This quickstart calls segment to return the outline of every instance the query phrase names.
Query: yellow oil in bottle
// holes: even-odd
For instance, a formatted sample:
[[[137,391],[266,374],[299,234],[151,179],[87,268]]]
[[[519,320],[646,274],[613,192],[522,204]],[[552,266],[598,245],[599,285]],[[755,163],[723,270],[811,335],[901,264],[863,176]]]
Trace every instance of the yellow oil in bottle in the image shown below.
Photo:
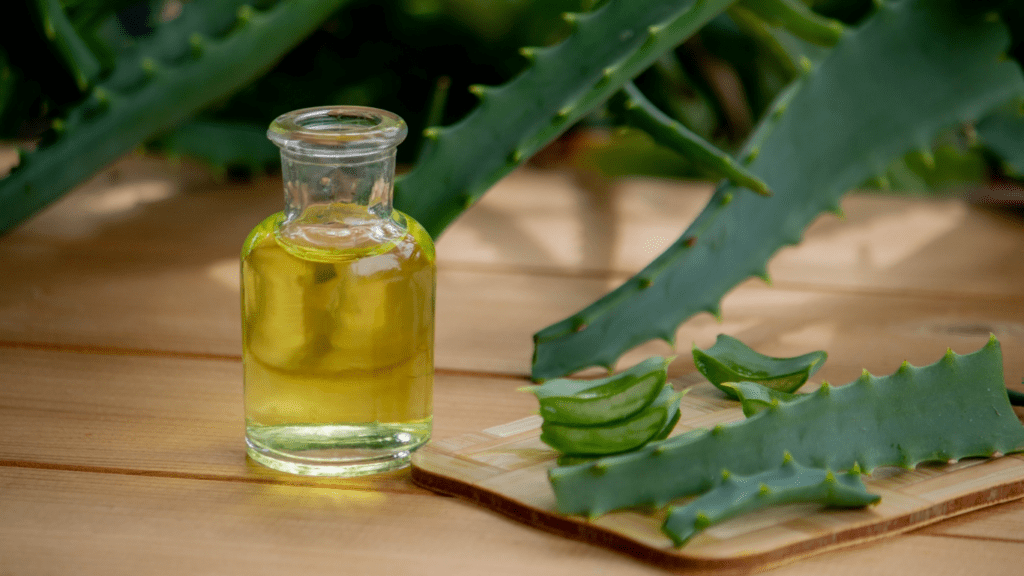
[[[274,468],[305,474],[332,474],[340,467],[346,467],[344,475],[375,472],[406,464],[410,451],[426,442],[431,432],[433,361],[435,266],[432,241],[419,224],[396,211],[387,219],[366,217],[366,207],[332,206],[306,215],[307,225],[281,228],[283,213],[270,216],[254,229],[244,245],[241,259],[243,348],[246,436],[250,457]],[[343,232],[316,224],[320,222],[346,222]]]

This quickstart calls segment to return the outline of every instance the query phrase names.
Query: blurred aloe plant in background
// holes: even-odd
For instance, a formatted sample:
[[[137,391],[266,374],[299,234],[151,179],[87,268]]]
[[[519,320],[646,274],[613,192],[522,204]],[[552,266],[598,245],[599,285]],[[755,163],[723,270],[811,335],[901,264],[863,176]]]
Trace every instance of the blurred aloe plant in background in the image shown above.
[[[278,152],[263,136],[268,120],[287,110],[334,103],[371,105],[395,111],[409,121],[412,136],[399,157],[410,169],[397,185],[396,204],[438,235],[503,176],[571,129],[595,128],[616,134],[587,158],[606,175],[639,174],[723,179],[707,206],[678,241],[633,278],[585,309],[536,333],[533,377],[541,380],[592,366],[611,367],[623,352],[652,338],[673,341],[679,324],[698,312],[718,313],[721,296],[750,275],[767,278],[766,263],[780,247],[799,242],[804,230],[822,211],[838,211],[840,196],[853,187],[923,189],[1020,176],[1024,170],[1021,57],[1024,53],[1024,6],[1008,0],[671,0],[390,0],[299,0],[147,1],[23,0],[6,7],[0,50],[0,138],[20,144],[19,165],[0,181],[0,233],[7,231],[125,153],[144,145],[168,155],[198,157],[223,173],[242,176],[275,168]]]

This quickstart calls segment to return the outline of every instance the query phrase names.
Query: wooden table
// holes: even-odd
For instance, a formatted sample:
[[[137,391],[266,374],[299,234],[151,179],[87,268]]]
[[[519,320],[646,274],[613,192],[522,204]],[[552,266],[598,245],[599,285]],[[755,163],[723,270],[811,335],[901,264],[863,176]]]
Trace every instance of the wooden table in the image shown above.
[[[541,575],[665,573],[618,553],[536,530],[460,500],[435,495],[411,484],[408,471],[350,481],[283,476],[246,461],[243,438],[237,255],[249,228],[282,205],[279,180],[267,178],[251,184],[217,183],[200,168],[130,156],[0,241],[0,575],[73,574],[254,574],[269,573]],[[949,346],[961,354],[978,349],[992,331],[1003,343],[1007,384],[1020,390],[1024,364],[1024,230],[1021,219],[957,202],[856,195],[845,200],[845,220],[826,215],[812,227],[801,247],[783,250],[770,265],[773,286],[750,280],[725,298],[721,325],[705,314],[681,326],[679,357],[669,375],[682,378],[693,372],[687,345],[709,346],[719,332],[730,333],[769,355],[825,348],[831,357],[815,379],[846,383],[866,368],[876,374],[891,373],[904,359],[918,365],[935,362]],[[532,333],[585,305],[649,261],[684,228],[709,195],[709,186],[636,179],[612,183],[572,172],[526,169],[505,179],[440,239],[436,349],[435,438],[446,438],[516,420],[536,410],[532,397],[515,390],[527,381]],[[1021,574],[1024,555],[1024,503],[1018,500],[874,543],[815,557],[775,569],[776,575]],[[670,351],[658,341],[627,354],[624,364]]]

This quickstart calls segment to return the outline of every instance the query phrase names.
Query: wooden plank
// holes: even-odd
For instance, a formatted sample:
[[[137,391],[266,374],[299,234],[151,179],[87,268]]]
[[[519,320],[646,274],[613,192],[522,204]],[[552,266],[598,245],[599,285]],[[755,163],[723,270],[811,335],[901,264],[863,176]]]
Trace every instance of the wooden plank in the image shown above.
[[[990,459],[969,459],[943,466],[920,466],[911,471],[883,467],[864,479],[869,491],[882,497],[877,505],[861,510],[823,510],[815,506],[782,506],[759,511],[712,527],[694,537],[686,546],[677,549],[660,530],[663,514],[624,510],[612,512],[592,520],[557,513],[547,474],[559,454],[539,440],[541,420],[539,415],[450,440],[435,441],[413,456],[413,481],[440,493],[457,496],[536,527],[631,554],[667,568],[683,572],[706,569],[751,572],[794,558],[801,558],[911,530],[956,515],[1024,497],[1024,454]],[[681,417],[676,433],[744,418],[740,409],[707,383],[694,387],[681,401]],[[974,535],[992,535],[994,526],[972,522],[969,526]]]
[[[975,538],[996,539],[1014,542],[1024,542],[1024,501],[1015,501],[993,507],[983,514],[971,515],[956,518],[930,526],[921,531],[925,534]]]
[[[584,274],[631,273],[642,268],[682,234],[710,196],[709,184],[635,178],[610,181],[574,177],[568,172],[521,170],[502,181],[440,238],[437,246],[445,264],[511,266],[518,269],[569,271]],[[807,230],[802,245],[783,249],[768,267],[777,285],[795,284],[823,288],[852,288],[889,291],[919,291],[942,294],[1021,295],[1024,282],[1024,231],[1019,218],[970,206],[957,199],[928,199],[852,193],[843,200],[844,218],[824,214]]]
[[[630,274],[644,266],[680,235],[710,195],[710,184],[636,178],[605,181],[575,177],[569,172],[523,168],[501,181],[438,240],[439,263],[448,267],[495,267],[578,274]],[[783,249],[770,266],[777,283],[887,290],[920,290],[947,294],[1020,295],[1024,279],[1024,229],[1015,217],[970,206],[956,199],[929,199],[853,194],[844,199],[844,219],[823,215],[809,229],[801,246]],[[207,262],[235,256],[252,225],[282,207],[280,180],[268,177],[249,183],[216,183],[196,165],[171,166],[161,160],[130,155],[4,238],[3,243],[63,246],[88,244],[93,251],[159,253],[167,257]]]
[[[0,341],[117,351],[167,352],[238,359],[241,349],[236,261],[226,260],[207,265],[131,260],[113,263],[100,254],[41,258],[9,258],[0,293]],[[1024,344],[1024,299],[982,298],[955,300],[876,294],[848,294],[766,287],[758,281],[751,281],[729,294],[723,302],[724,323],[720,324],[704,313],[683,324],[676,338],[683,356],[689,343],[708,346],[721,331],[742,338],[752,346],[766,346],[764,352],[791,355],[807,347],[827,349],[835,360],[851,362],[853,370],[821,377],[845,383],[862,369],[891,370],[905,358],[914,363],[927,361],[950,345],[959,351],[979,347],[991,331],[1009,347]],[[438,275],[436,362],[438,368],[528,375],[533,333],[602,295],[611,286],[609,280],[447,270]],[[673,353],[665,343],[654,342],[630,352],[621,362],[632,363],[652,354]],[[1009,381],[1019,383],[1024,370],[1008,365]],[[920,344],[928,344],[922,353],[913,351]]]
[[[0,469],[0,572],[7,574],[69,574],[86,575],[181,572],[201,574],[330,573],[391,576],[397,574],[443,575],[458,574],[520,575],[524,569],[535,575],[595,574],[650,575],[659,571],[621,555],[537,531],[457,501],[428,494],[402,494],[308,486],[268,485],[239,482],[147,477],[54,470]]]
[[[918,575],[923,576],[968,576],[976,574],[1012,576],[1020,573],[1019,557],[1024,551],[1022,544],[982,540],[971,540],[925,536],[915,532],[910,535],[884,540],[850,550],[844,550],[802,560],[769,572],[773,576],[864,576]]]
[[[408,494],[385,494],[353,490],[130,476],[67,471],[0,468],[0,569],[12,574],[119,574],[129,567],[136,573],[162,573],[170,569],[204,574],[303,573],[316,571],[368,575],[420,574],[427,575],[471,574],[559,576],[578,574],[655,575],[665,571],[615,552],[534,530],[457,500]],[[892,576],[935,576],[983,572],[987,575],[1016,575],[1024,544],[999,541],[928,536],[919,532],[788,564],[770,573],[779,576]]]
[[[307,479],[280,474],[247,461],[245,454],[240,362],[227,360],[114,355],[0,347],[0,465],[77,468],[122,473],[149,473],[180,476],[223,477],[254,481],[357,486],[402,491],[420,491],[409,484],[407,471],[375,477],[346,480]],[[478,376],[442,374],[435,381],[435,437],[451,437],[502,423],[512,415],[536,409],[531,395],[515,391],[523,381]]]
[[[250,185],[216,185],[202,174],[131,156],[0,241],[0,255],[8,271],[0,281],[0,341],[120,350],[169,352],[237,358],[240,349],[237,264],[238,246],[252,224],[279,205],[276,179],[267,178]],[[742,333],[751,344],[782,342],[800,330],[812,333],[851,329],[880,333],[941,335],[954,345],[963,337],[990,332],[1017,339],[1024,330],[1024,258],[1020,258],[1024,227],[955,202],[898,200],[882,197],[852,198],[847,220],[816,223],[804,246],[784,253],[772,264],[804,271],[786,288],[784,273],[771,291],[753,281],[730,294],[724,302],[725,323],[719,326],[702,314],[683,326],[677,341],[705,345],[717,332]],[[674,238],[677,215],[697,210],[707,192],[673,183],[629,180],[614,186],[615,202],[601,205],[565,175],[527,170],[508,177],[442,239],[438,302],[437,366],[444,368],[518,374],[528,373],[533,333],[598,298],[623,278],[613,271],[636,269]],[[934,220],[938,228],[891,243],[899,222],[922,224]],[[598,220],[610,209],[629,226],[608,228]],[[627,357],[628,362],[668,348],[654,343]],[[852,316],[842,294],[864,295]],[[917,294],[922,301],[909,303],[893,293]],[[584,230],[611,234],[609,241],[583,234]],[[526,232],[503,232],[501,226],[522,226]],[[892,317],[921,316],[896,325]]]

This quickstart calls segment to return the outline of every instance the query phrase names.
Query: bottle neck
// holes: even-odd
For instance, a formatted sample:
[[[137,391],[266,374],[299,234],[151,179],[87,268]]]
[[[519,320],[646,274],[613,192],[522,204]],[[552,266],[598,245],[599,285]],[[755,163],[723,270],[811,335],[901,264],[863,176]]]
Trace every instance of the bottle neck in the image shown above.
[[[395,148],[390,148],[357,155],[316,151],[296,147],[281,150],[282,170],[284,184],[286,224],[314,223],[318,225],[345,224],[348,215],[390,220],[392,216],[395,161]]]
[[[280,148],[285,194],[285,218],[282,229],[308,226],[321,229],[328,237],[351,225],[372,225],[372,221],[392,223],[392,202],[396,147],[407,135],[407,125],[398,115],[379,109],[354,106],[323,106],[297,110],[281,115],[272,122],[267,132],[268,138]]]

